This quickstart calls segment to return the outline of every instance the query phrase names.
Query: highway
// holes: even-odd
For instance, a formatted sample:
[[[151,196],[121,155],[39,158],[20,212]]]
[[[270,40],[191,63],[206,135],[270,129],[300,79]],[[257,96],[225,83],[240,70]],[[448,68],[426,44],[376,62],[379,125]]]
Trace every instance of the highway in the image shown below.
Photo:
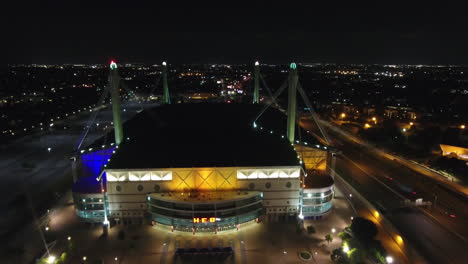
[[[466,198],[440,185],[431,178],[420,174],[392,160],[387,159],[375,154],[373,150],[356,143],[351,139],[327,129],[330,137],[341,152],[337,157],[335,170],[375,206],[381,208],[380,213],[394,225],[402,234],[405,241],[409,241],[429,263],[465,263],[468,258],[468,245],[466,237],[468,237],[467,204]],[[432,202],[436,201],[436,207],[423,209],[405,204],[405,200],[415,201],[418,197]],[[300,124],[311,131],[314,125],[307,121]]]
[[[8,235],[13,235],[22,225],[32,221],[30,205],[37,210],[36,214],[41,214],[48,204],[53,203],[59,195],[56,191],[62,185],[70,187],[72,182],[70,157],[77,146],[81,135],[92,112],[88,110],[55,122],[53,126],[46,126],[44,131],[37,131],[16,140],[6,145],[0,145],[0,194],[0,209],[2,213],[0,220],[0,238],[4,238]],[[91,129],[84,144],[89,144],[99,137],[112,130],[112,113],[109,106],[98,113],[95,124]],[[140,104],[133,102],[123,103],[123,120],[127,120],[140,110]]]

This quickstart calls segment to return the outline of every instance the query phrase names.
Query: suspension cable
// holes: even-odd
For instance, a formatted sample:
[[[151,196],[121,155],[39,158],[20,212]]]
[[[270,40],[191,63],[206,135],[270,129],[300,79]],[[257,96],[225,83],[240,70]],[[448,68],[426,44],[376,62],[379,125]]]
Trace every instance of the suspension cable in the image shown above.
[[[330,142],[330,141],[327,134],[324,129],[323,129],[319,123],[318,115],[317,114],[312,106],[312,105],[303,89],[299,81],[298,84],[297,88],[304,102],[307,106],[315,123],[318,128],[324,139],[329,146]]]
[[[263,85],[266,89],[269,95],[272,97],[273,101],[273,102],[277,108],[281,109],[281,107],[277,102],[275,98],[274,98],[272,93],[271,90],[266,83],[266,82],[262,74],[260,72],[259,75]]]
[[[105,99],[109,93],[110,91],[110,85],[106,85],[104,90],[98,102],[96,109],[90,117],[87,123],[85,128],[80,137],[76,150],[79,150],[81,147],[88,134],[91,127],[94,122],[101,107],[104,103]]]
[[[282,93],[287,86],[288,82],[287,78],[277,91],[276,90],[274,95],[273,93],[272,100],[273,98],[272,102],[270,102],[266,104],[260,112],[253,121],[254,122],[256,122],[260,117],[267,109],[269,107],[270,107],[273,101],[275,101],[278,96]]]

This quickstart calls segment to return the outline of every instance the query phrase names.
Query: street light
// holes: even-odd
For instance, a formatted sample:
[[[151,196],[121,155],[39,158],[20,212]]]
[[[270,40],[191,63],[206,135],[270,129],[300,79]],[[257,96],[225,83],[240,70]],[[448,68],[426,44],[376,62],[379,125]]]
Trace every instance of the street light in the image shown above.
[[[378,211],[374,211],[374,214],[375,218],[379,218],[380,215]]]
[[[69,242],[71,240],[71,236],[68,236],[67,239]]]
[[[390,264],[391,263],[393,263],[393,258],[391,256],[387,256],[386,258],[386,262]]]
[[[336,231],[335,227],[334,229],[333,227],[331,230],[332,233],[335,233]]]
[[[348,253],[349,251],[349,246],[346,244],[344,244],[343,247],[343,251],[344,253]]]
[[[465,129],[465,125],[461,124],[463,125],[460,125],[460,129]]]
[[[48,255],[50,256],[47,258],[47,263],[54,263],[56,259],[56,257],[52,255]]]
[[[341,118],[345,118],[346,116],[346,114],[345,113],[341,113],[340,117],[341,115]]]
[[[82,259],[84,260],[82,261],[84,261],[88,260],[87,259],[86,255],[85,257],[84,255]]]

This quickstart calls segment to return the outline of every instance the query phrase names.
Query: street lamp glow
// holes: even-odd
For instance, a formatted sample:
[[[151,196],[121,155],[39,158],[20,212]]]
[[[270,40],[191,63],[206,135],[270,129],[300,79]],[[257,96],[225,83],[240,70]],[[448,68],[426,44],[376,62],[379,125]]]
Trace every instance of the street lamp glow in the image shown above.
[[[345,118],[346,116],[346,114],[345,113],[341,113],[340,117],[341,115],[341,118]]]
[[[403,242],[403,238],[399,235],[397,235],[396,238],[396,240],[398,244],[402,244]]]
[[[349,251],[349,246],[346,244],[344,244],[343,247],[343,251],[344,253],[348,253]]]
[[[71,236],[68,236],[67,239],[69,242],[71,240]]]
[[[84,255],[82,259],[84,260],[82,261],[84,261],[88,260],[87,259],[86,255],[85,257]]]
[[[164,60],[162,63],[163,66],[166,66],[167,64]]]
[[[116,257],[113,259],[116,261],[118,261],[118,258]]]
[[[463,125],[460,125],[460,129],[465,129],[465,125],[461,124]]]
[[[52,255],[48,255],[50,256],[47,258],[47,263],[54,263],[56,259],[56,257]]]
[[[380,215],[378,211],[374,211],[374,214],[375,218],[379,218]]]
[[[331,230],[332,233],[335,233],[336,231],[335,227],[334,229],[333,227]]]
[[[364,128],[370,128],[371,126],[367,123],[365,123]]]
[[[255,66],[259,66],[259,62],[257,61],[255,61]]]
[[[405,132],[408,130],[405,128],[403,128],[402,131]]]
[[[372,117],[372,121],[376,122],[377,121],[376,117]]]
[[[391,263],[393,263],[393,258],[391,256],[387,256],[386,258],[386,262],[390,264]]]

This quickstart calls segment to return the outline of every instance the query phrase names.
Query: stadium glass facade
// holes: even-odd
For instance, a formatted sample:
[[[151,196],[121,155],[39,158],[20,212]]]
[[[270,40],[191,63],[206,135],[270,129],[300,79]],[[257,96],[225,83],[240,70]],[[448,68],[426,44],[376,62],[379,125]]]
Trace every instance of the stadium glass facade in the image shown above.
[[[327,214],[331,210],[334,196],[333,185],[328,187],[323,188],[311,189],[313,188],[308,189],[304,189],[302,199],[302,214],[305,219],[318,219]]]
[[[259,219],[264,213],[262,202],[263,194],[260,192],[242,192],[211,192],[202,199],[186,199],[182,200],[169,193],[151,194],[147,195],[148,211],[154,223],[170,226],[175,230],[186,231],[208,232],[235,229],[237,225]],[[212,200],[221,194],[224,196],[221,200]]]

